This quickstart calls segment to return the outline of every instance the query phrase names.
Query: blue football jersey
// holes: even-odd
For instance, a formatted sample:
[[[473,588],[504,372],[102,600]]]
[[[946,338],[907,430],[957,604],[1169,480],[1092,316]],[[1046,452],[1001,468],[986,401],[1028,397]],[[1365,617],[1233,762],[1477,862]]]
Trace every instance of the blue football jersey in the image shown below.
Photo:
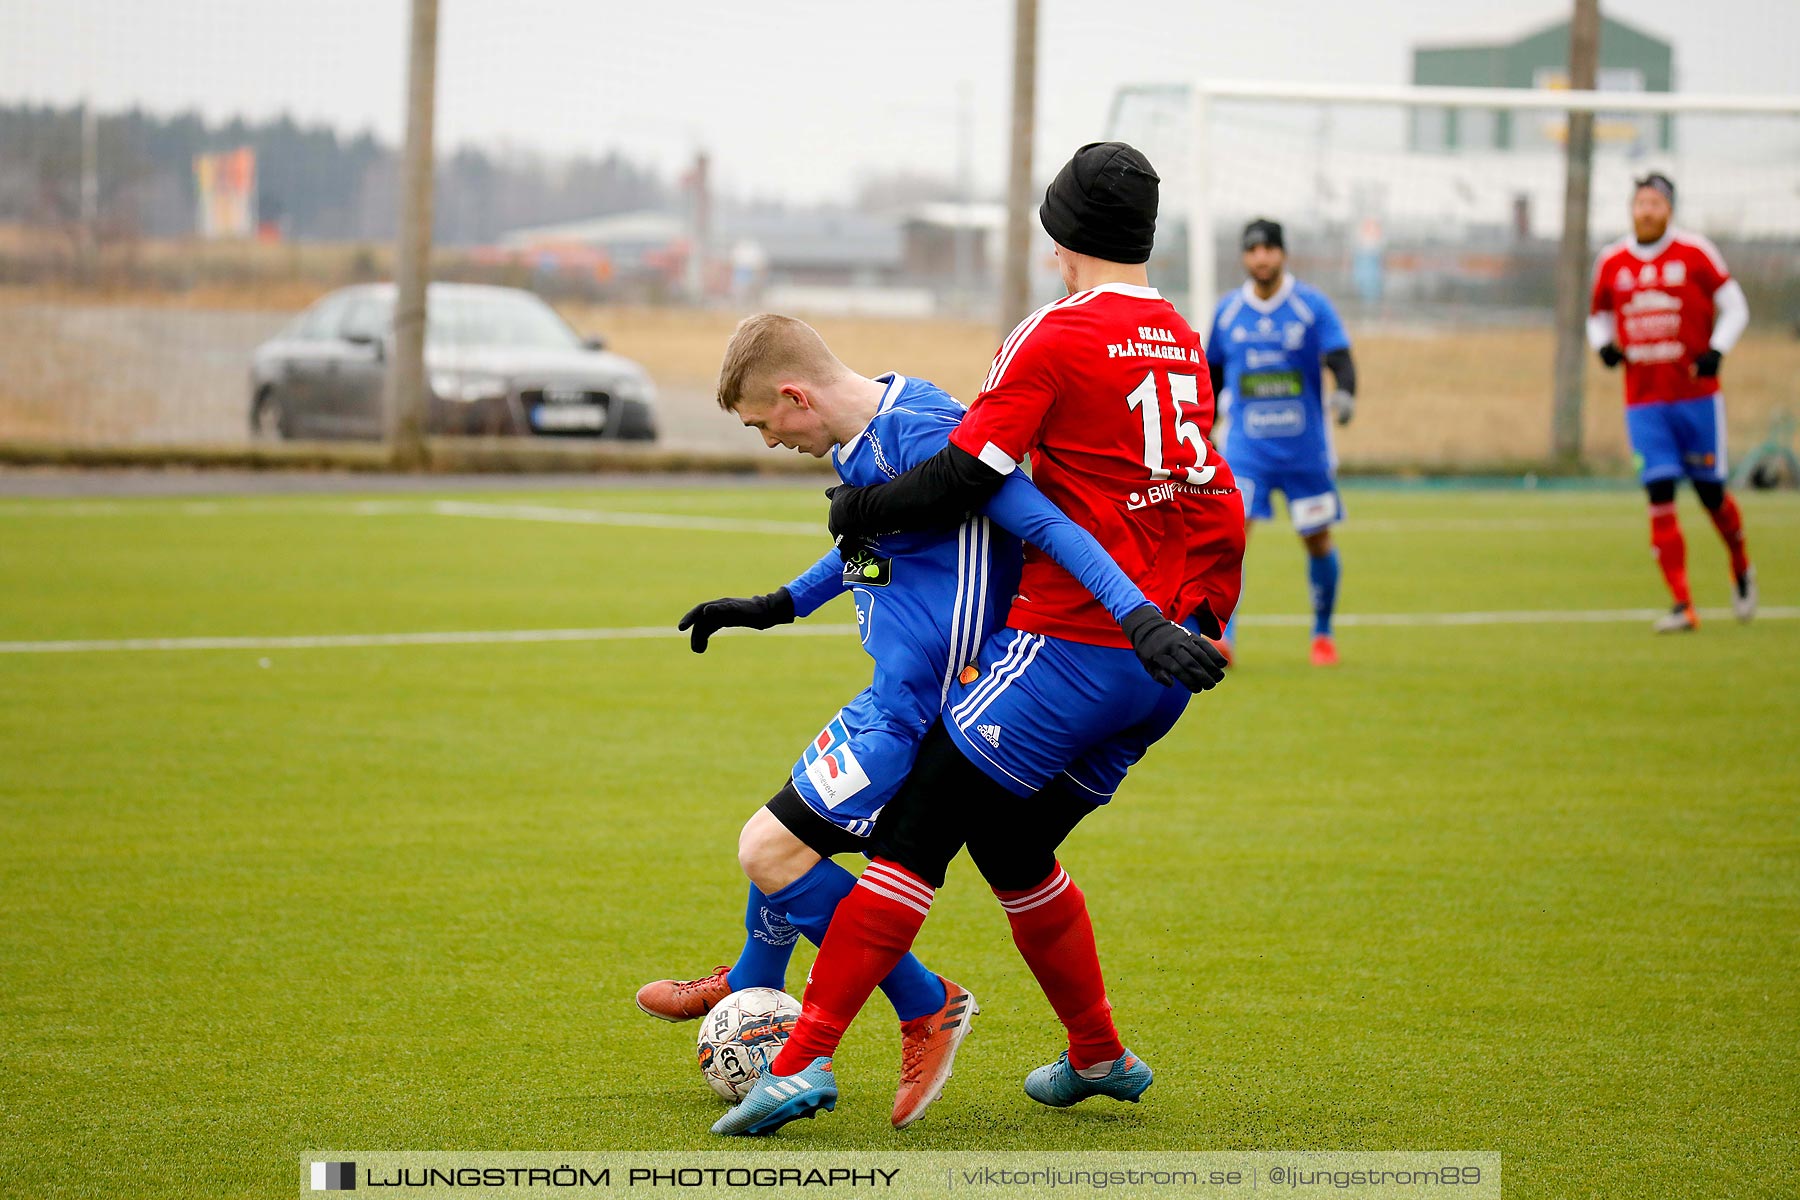
[[[872,542],[866,552],[846,561],[834,550],[788,586],[799,615],[806,615],[843,590],[853,593],[861,642],[874,661],[873,697],[885,712],[926,729],[935,720],[956,673],[973,660],[986,636],[1002,625],[1018,582],[1023,554],[1017,539],[979,515],[964,522],[957,530],[887,535]],[[966,412],[962,405],[935,385],[895,374],[877,377],[888,386],[877,414],[861,434],[832,451],[833,464],[844,483],[863,486],[885,482],[941,452]]]
[[[1227,430],[1222,451],[1234,470],[1254,473],[1332,461],[1329,427],[1324,405],[1322,356],[1335,350],[1348,349],[1351,343],[1332,304],[1320,291],[1285,274],[1279,290],[1267,301],[1258,298],[1249,282],[1219,302],[1207,344],[1208,363],[1223,365],[1228,404],[1224,408]]]

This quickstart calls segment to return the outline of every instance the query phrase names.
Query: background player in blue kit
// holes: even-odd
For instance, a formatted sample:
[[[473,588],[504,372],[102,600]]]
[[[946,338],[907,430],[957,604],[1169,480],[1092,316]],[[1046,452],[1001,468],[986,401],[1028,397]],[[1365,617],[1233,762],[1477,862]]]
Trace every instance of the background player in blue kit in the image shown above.
[[[751,883],[745,917],[746,941],[735,965],[698,980],[659,980],[639,990],[639,1007],[666,1020],[696,1019],[730,992],[750,986],[781,987],[797,936],[820,942],[839,902],[857,880],[830,856],[863,851],[876,817],[910,771],[920,744],[960,673],[1003,620],[1019,579],[1023,536],[1072,573],[1132,635],[1141,663],[1165,683],[1184,674],[1178,650],[1198,640],[1162,617],[1093,539],[1021,478],[951,530],[881,536],[847,550],[833,549],[785,587],[764,597],[714,600],[697,606],[682,619],[698,653],[723,626],[769,628],[811,613],[846,590],[853,594],[863,646],[874,660],[874,681],[828,722],[793,766],[789,782],[743,827],[738,854]],[[892,478],[943,450],[966,410],[932,384],[892,374],[868,380],[845,367],[811,328],[793,319],[765,313],[741,323],[726,351],[719,402],[774,445],[830,459],[845,484],[871,484]],[[880,983],[902,1022],[902,1071],[892,1119],[896,1127],[911,1123],[939,1094],[974,1010],[973,996],[908,955]],[[1058,782],[1039,793],[1039,818],[1061,837],[1117,787],[1130,763],[1097,763],[1079,786]]]
[[[1283,492],[1291,520],[1307,550],[1314,617],[1311,660],[1322,667],[1338,662],[1331,623],[1340,577],[1340,560],[1329,531],[1343,513],[1326,410],[1342,426],[1354,415],[1356,380],[1350,341],[1331,303],[1321,292],[1287,274],[1283,228],[1273,220],[1257,219],[1244,228],[1242,244],[1246,283],[1220,300],[1207,341],[1207,358],[1215,395],[1220,397],[1228,428],[1221,446],[1244,498],[1247,522],[1272,517],[1272,492]],[[1236,626],[1235,613],[1225,632],[1223,649],[1231,656]],[[1323,368],[1331,369],[1336,386],[1328,398],[1323,390]]]

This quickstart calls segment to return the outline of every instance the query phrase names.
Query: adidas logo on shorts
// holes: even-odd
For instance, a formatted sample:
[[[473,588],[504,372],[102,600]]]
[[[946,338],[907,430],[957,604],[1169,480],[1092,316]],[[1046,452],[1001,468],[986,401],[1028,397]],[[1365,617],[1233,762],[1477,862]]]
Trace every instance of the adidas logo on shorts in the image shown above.
[[[994,724],[983,724],[976,727],[976,731],[993,747],[997,749],[1000,743],[1001,728]]]

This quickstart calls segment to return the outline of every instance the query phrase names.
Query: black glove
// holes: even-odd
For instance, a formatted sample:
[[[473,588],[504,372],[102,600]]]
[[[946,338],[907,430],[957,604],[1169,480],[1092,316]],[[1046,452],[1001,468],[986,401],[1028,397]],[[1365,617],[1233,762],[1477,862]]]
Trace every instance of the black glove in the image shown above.
[[[1722,358],[1721,352],[1716,349],[1709,348],[1694,358],[1694,375],[1699,378],[1709,378],[1717,376]]]
[[[1177,682],[1194,692],[1208,691],[1224,679],[1225,659],[1209,641],[1166,619],[1154,605],[1145,604],[1128,615],[1121,624],[1142,664],[1153,679],[1166,687]]]
[[[1598,350],[1598,354],[1603,364],[1609,369],[1616,368],[1624,359],[1624,354],[1617,344],[1609,343]]]
[[[691,647],[695,653],[705,653],[710,636],[722,628],[738,627],[762,630],[795,621],[796,613],[791,593],[784,587],[770,594],[748,598],[722,598],[702,603],[689,610],[678,623],[678,630],[686,631],[692,628]]]
[[[828,518],[828,529],[834,538],[859,535],[866,532],[856,528],[856,496],[863,489],[849,484],[838,484],[826,489],[825,494],[830,502]]]
[[[841,555],[846,562],[855,558],[866,550],[873,535],[860,530],[856,514],[856,496],[867,489],[853,485],[839,484],[825,490],[825,494],[831,503],[828,519],[828,528]]]

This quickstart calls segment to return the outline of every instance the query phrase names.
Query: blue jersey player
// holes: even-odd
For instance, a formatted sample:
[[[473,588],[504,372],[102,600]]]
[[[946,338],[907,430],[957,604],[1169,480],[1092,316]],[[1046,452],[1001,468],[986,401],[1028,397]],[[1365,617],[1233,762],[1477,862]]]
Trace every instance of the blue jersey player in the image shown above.
[[[1330,301],[1320,291],[1288,275],[1282,226],[1260,218],[1245,227],[1242,244],[1246,284],[1220,300],[1207,341],[1207,358],[1215,394],[1228,401],[1222,451],[1236,476],[1249,522],[1272,517],[1272,492],[1282,491],[1293,526],[1307,549],[1314,616],[1311,660],[1322,667],[1338,661],[1331,624],[1341,564],[1329,528],[1343,517],[1327,415],[1346,425],[1354,414],[1356,383],[1349,339]],[[1230,655],[1236,626],[1235,614],[1221,647]],[[1326,367],[1337,383],[1328,398],[1322,383]]]
[[[751,882],[745,917],[746,939],[737,963],[699,980],[657,980],[638,992],[643,1011],[670,1021],[697,1018],[730,992],[753,986],[782,987],[796,938],[821,942],[836,906],[857,880],[830,857],[864,850],[876,816],[911,770],[919,746],[963,670],[1004,619],[1021,571],[1020,536],[1033,542],[1077,577],[1120,622],[1149,603],[1095,541],[1020,477],[952,531],[886,535],[847,550],[834,548],[782,589],[761,598],[711,600],[682,619],[698,652],[722,626],[768,628],[809,614],[845,591],[853,594],[862,644],[874,660],[874,680],[823,727],[794,764],[787,784],[743,827],[738,857]],[[869,380],[845,368],[810,327],[794,319],[766,314],[743,321],[730,342],[721,374],[720,403],[774,445],[830,459],[845,484],[872,484],[892,478],[943,450],[966,410],[932,384],[892,374]],[[970,993],[908,956],[880,983],[902,1023],[902,1070],[892,1123],[908,1125],[938,1096],[975,1008]],[[1042,813],[1064,835],[1096,802],[1073,786],[1044,789]],[[1179,669],[1139,652],[1151,673],[1180,676]],[[1120,779],[1099,780],[1099,795],[1110,795]]]

